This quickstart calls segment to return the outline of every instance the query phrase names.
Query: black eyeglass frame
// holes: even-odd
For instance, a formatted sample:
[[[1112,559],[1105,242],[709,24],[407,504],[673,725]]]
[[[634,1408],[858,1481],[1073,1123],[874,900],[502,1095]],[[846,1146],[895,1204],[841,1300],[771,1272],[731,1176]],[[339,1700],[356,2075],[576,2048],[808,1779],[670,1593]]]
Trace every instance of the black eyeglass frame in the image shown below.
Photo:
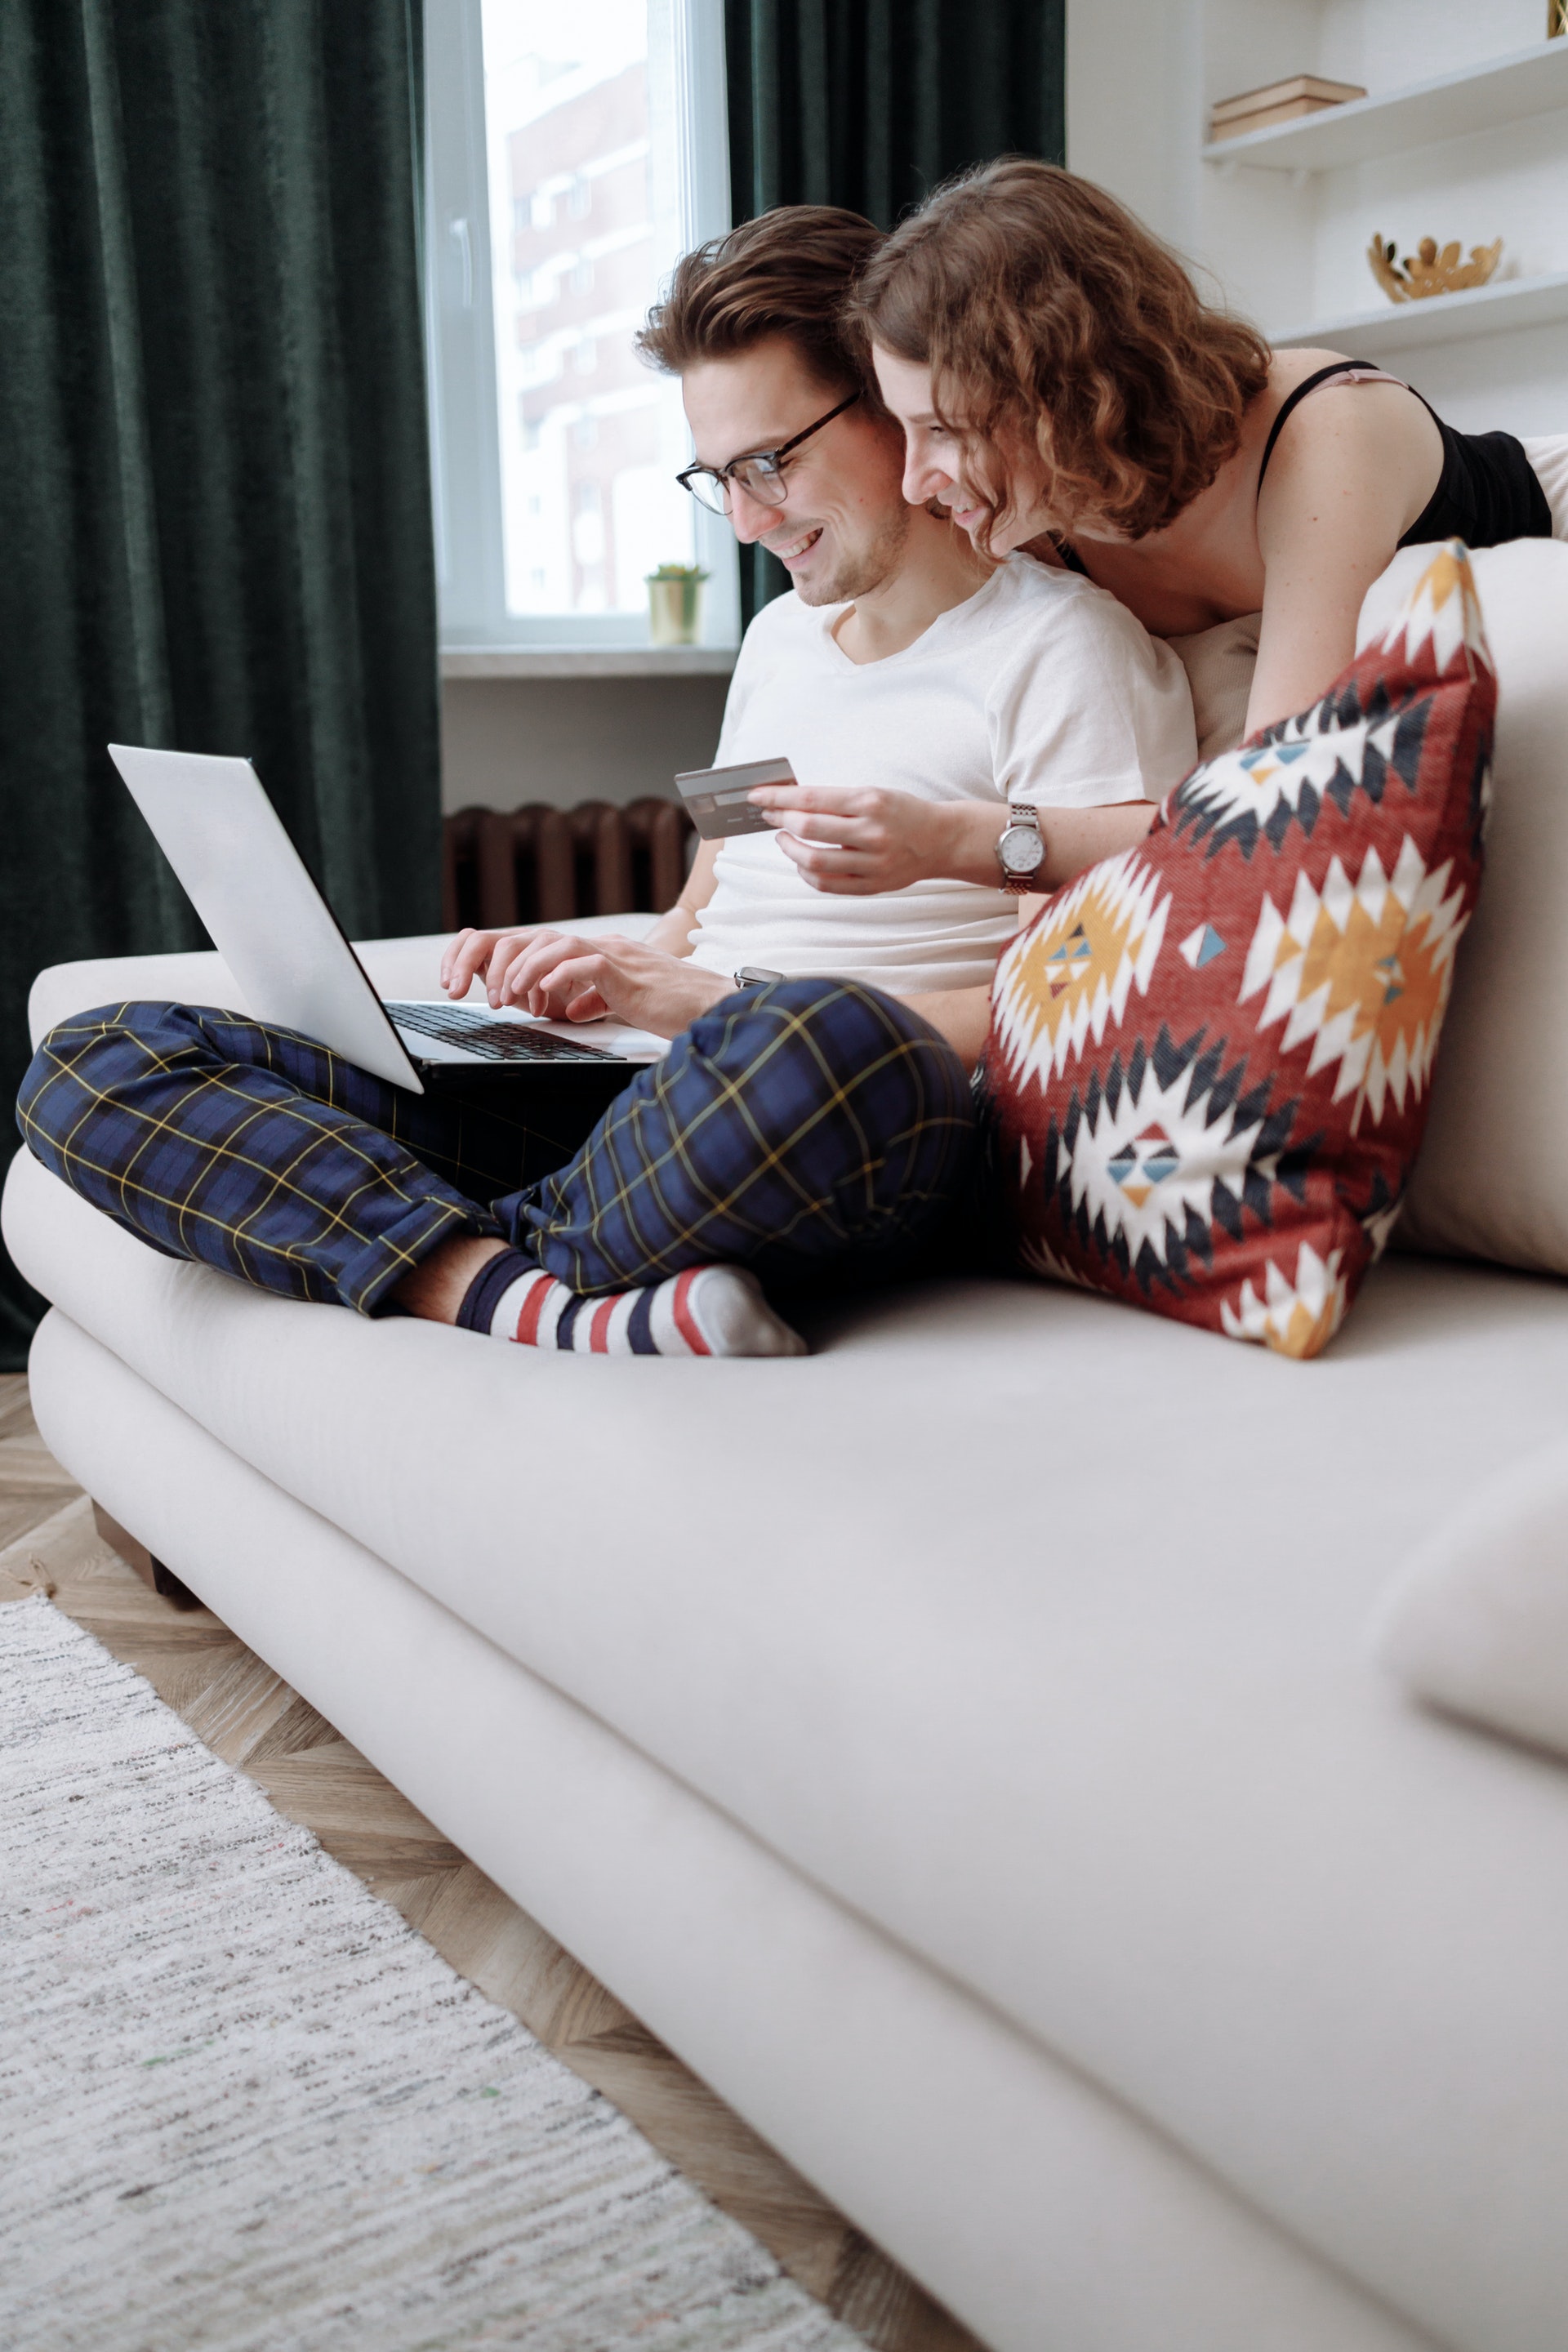
[[[776,448],[744,452],[718,470],[697,462],[676,474],[677,482],[700,503],[708,505],[695,487],[692,477],[702,475],[716,482],[725,503],[721,509],[708,510],[729,512],[731,495],[730,478],[737,467],[762,463],[770,467],[774,475],[783,474],[783,461],[804,443],[859,401],[863,394],[858,388],[838,404]]]

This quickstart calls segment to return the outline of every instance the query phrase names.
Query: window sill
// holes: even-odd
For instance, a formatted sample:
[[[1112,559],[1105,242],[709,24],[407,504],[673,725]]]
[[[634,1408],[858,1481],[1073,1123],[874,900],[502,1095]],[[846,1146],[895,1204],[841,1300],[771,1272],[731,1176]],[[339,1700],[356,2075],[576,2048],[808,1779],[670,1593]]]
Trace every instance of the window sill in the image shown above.
[[[538,646],[490,648],[442,648],[439,671],[443,680],[475,680],[729,676],[735,665],[736,647]]]

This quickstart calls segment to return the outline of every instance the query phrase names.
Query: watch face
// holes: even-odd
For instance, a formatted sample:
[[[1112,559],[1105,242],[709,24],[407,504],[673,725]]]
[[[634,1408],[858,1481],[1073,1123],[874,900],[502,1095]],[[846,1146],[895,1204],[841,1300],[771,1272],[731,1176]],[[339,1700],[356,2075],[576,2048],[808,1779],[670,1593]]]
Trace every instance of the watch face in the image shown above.
[[[1043,858],[1043,844],[1037,831],[1030,826],[1018,825],[1006,829],[999,838],[998,852],[1004,869],[1010,873],[1026,874],[1034,871]]]

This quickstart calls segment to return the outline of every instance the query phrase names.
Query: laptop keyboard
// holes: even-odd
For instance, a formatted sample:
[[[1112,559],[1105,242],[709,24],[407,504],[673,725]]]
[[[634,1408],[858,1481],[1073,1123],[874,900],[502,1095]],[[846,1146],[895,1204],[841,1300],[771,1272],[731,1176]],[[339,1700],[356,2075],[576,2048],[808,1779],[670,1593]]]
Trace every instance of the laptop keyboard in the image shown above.
[[[624,1057],[523,1024],[502,1020],[465,1005],[388,1001],[386,1010],[399,1028],[465,1048],[481,1059],[497,1062],[613,1062]]]

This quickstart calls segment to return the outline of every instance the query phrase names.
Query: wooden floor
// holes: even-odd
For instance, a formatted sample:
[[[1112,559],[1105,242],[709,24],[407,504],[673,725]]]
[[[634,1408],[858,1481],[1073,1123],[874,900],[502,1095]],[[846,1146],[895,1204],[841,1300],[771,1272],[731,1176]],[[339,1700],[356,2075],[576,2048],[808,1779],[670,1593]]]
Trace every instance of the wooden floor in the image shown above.
[[[791,2275],[881,2352],[978,2352],[975,2340],[820,2196],[590,1975],[426,1820],[358,1752],[204,1607],[181,1609],[154,1593],[96,1534],[89,1504],[45,1449],[31,1419],[24,1378],[0,1375],[0,1603],[38,1590],[146,1677],[206,1745],[263,1787],[281,1812],[316,1832],[323,1846],[401,1913],[458,1970],[516,2016],[563,2062],[608,2096],[664,2155],[769,2247]]]

